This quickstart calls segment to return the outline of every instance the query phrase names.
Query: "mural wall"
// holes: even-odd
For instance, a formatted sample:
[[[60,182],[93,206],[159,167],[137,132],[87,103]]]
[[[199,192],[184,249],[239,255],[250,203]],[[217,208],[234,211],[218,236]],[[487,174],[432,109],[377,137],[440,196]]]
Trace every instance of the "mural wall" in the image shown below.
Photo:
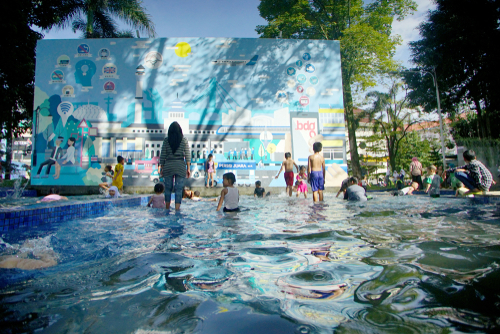
[[[34,129],[32,161],[32,185],[67,185],[96,186],[102,182],[104,166],[115,165],[118,154],[126,158],[124,185],[152,185],[159,180],[157,168],[162,143],[171,122],[178,121],[191,147],[192,185],[202,186],[205,178],[204,163],[209,153],[214,154],[219,182],[225,172],[234,171],[240,186],[251,185],[258,179],[267,187],[285,186],[284,178],[274,179],[286,152],[291,152],[298,165],[306,165],[314,142],[321,141],[324,147],[323,154],[327,162],[327,186],[338,186],[346,175],[345,136],[339,42],[333,41],[262,39],[200,38],[164,38],[150,39],[40,40],[37,47]]]

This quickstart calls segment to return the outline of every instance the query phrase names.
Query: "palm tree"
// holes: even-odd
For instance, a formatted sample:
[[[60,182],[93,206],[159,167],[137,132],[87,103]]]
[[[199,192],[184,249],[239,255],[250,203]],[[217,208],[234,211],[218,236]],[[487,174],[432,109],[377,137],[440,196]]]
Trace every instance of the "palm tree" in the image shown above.
[[[56,27],[65,28],[71,25],[74,32],[81,31],[83,38],[107,38],[134,37],[131,30],[120,31],[113,17],[121,19],[133,27],[148,34],[150,38],[155,36],[154,25],[150,19],[150,15],[146,13],[141,0],[73,0],[71,1],[66,1],[66,9],[65,14],[54,26]]]

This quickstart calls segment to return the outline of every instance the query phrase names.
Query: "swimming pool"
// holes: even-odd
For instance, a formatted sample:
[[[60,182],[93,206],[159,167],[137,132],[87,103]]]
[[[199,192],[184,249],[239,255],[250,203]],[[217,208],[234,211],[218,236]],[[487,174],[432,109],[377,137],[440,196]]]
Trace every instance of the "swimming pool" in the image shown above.
[[[379,193],[374,200],[361,204],[347,203],[327,193],[325,205],[313,205],[310,199],[290,199],[283,196],[260,200],[242,196],[244,211],[236,215],[225,215],[214,212],[216,203],[184,202],[181,213],[167,215],[164,211],[143,207],[113,209],[103,216],[39,226],[33,230],[17,230],[2,235],[1,255],[23,254],[31,259],[43,253],[56,259],[58,265],[41,270],[0,269],[2,327],[4,332],[44,332],[143,333],[149,331],[167,333],[265,333],[312,333],[331,332],[333,328],[338,333],[444,333],[448,327],[451,332],[493,332],[498,329],[499,307],[500,217],[498,204],[475,205],[467,199],[431,198],[422,196],[394,197]]]

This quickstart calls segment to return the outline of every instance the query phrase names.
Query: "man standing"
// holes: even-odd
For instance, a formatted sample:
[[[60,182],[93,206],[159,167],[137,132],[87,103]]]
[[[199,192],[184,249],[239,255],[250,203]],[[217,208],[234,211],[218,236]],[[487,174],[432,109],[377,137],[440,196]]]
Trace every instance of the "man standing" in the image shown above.
[[[254,147],[252,147],[251,150],[251,160],[254,160]]]
[[[56,164],[56,160],[61,157],[62,153],[62,149],[60,147],[61,144],[64,139],[63,137],[58,137],[55,144],[56,145],[52,151],[49,159],[43,162],[40,166],[35,177],[36,178],[40,178],[40,174],[44,166],[47,166],[45,176],[42,177],[47,179],[52,165]]]

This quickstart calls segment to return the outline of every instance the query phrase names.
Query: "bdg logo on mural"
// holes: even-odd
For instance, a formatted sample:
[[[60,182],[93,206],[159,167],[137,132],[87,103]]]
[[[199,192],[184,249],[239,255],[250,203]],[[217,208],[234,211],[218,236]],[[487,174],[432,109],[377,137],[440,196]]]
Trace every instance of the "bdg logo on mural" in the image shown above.
[[[316,121],[309,121],[309,120],[304,122],[297,119],[296,122],[295,130],[298,131],[309,131],[309,137],[311,138],[316,136]]]

